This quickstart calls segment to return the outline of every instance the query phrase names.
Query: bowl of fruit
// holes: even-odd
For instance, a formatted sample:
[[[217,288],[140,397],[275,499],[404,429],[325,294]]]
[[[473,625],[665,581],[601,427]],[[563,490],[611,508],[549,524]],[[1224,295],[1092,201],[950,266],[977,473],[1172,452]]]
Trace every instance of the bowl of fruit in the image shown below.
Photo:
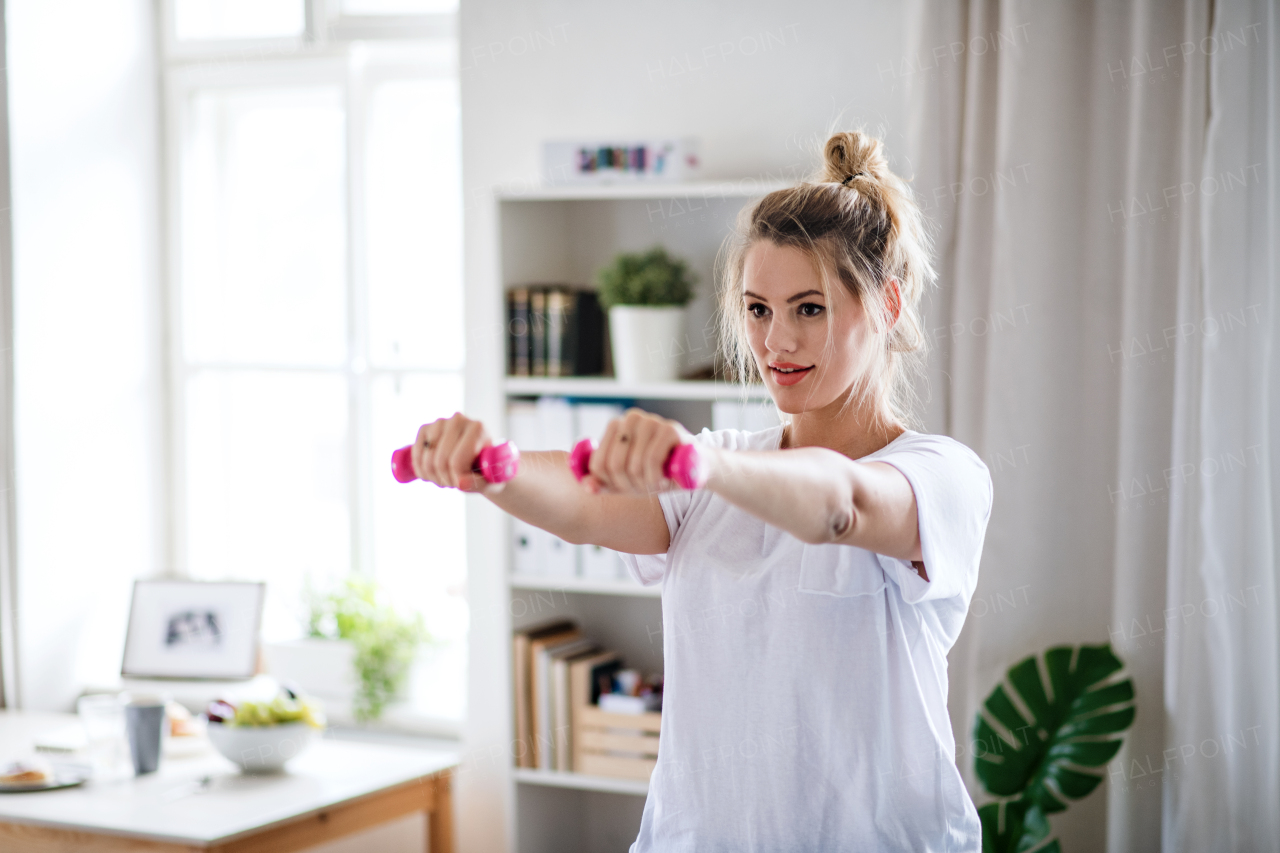
[[[234,704],[220,699],[211,702],[206,711],[208,738],[218,752],[248,773],[274,772],[283,769],[285,763],[305,750],[325,724],[323,712],[316,701],[286,689],[269,701],[241,701]]]

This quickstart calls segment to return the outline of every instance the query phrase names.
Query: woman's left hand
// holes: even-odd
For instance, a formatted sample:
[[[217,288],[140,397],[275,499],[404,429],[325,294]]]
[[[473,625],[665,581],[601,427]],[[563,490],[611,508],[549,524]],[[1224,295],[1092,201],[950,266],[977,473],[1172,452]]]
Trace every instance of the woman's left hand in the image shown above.
[[[590,456],[587,475],[581,482],[591,493],[649,494],[677,488],[663,473],[664,463],[676,445],[692,441],[692,437],[680,423],[634,408],[609,423],[598,449]]]

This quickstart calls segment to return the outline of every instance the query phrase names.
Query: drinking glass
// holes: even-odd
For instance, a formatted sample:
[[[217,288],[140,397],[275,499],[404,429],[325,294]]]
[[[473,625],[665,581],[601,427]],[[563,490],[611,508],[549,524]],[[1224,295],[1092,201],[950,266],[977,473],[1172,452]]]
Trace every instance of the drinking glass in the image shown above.
[[[122,699],[117,693],[82,696],[77,703],[77,710],[86,735],[87,749],[94,777],[100,779],[112,778],[123,775],[127,748],[124,707]]]

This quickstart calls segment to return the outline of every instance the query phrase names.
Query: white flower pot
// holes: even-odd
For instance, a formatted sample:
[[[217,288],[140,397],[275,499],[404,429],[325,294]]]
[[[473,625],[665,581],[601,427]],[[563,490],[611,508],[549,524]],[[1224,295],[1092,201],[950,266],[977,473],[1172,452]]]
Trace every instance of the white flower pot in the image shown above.
[[[293,682],[303,691],[328,703],[350,704],[359,685],[353,663],[355,650],[350,641],[313,638],[305,638],[294,641],[264,644],[263,651],[269,673],[282,682]]]
[[[351,641],[316,638],[304,638],[299,640],[263,644],[263,651],[269,674],[280,682],[295,685],[308,695],[320,699],[329,718],[347,722],[353,717],[356,695],[360,688],[360,680],[354,665],[355,647]],[[390,699],[392,703],[406,700],[411,696],[418,667],[416,660],[399,689]]]
[[[609,308],[610,333],[615,376],[619,382],[630,383],[660,382],[678,380],[684,362],[685,346],[684,326],[685,308],[681,306],[641,306],[619,305]]]

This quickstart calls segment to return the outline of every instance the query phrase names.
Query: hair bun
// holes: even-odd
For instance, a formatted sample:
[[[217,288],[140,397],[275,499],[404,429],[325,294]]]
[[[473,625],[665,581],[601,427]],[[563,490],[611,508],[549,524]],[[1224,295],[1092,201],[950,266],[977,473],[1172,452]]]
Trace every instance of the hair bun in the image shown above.
[[[877,180],[888,173],[888,164],[883,152],[883,146],[878,138],[856,131],[835,133],[827,141],[824,148],[824,164],[822,180],[844,184],[860,173]]]

